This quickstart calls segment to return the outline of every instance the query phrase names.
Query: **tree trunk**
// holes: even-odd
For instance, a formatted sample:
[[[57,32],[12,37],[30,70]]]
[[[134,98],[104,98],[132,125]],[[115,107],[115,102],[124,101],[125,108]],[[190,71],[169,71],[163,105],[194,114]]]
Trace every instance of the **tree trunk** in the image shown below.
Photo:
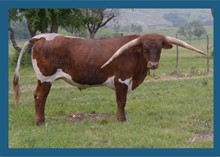
[[[50,11],[51,15],[51,23],[50,32],[53,33],[58,33],[58,28],[57,17],[57,13],[56,15],[55,10],[52,10]]]
[[[40,32],[43,33],[48,33],[47,27],[45,26],[41,26],[41,28]]]
[[[32,38],[33,37],[36,35],[37,29],[34,28],[31,24],[27,18],[27,24],[29,32]]]
[[[19,51],[20,53],[21,49],[17,44],[14,36],[14,31],[10,24],[10,20],[8,23],[8,29],[10,33],[10,39],[14,48],[18,53]]]
[[[58,33],[58,26],[57,22],[52,20],[51,27],[51,28],[50,32],[53,33]]]
[[[95,38],[95,32],[91,31],[90,34],[90,38],[93,39]]]

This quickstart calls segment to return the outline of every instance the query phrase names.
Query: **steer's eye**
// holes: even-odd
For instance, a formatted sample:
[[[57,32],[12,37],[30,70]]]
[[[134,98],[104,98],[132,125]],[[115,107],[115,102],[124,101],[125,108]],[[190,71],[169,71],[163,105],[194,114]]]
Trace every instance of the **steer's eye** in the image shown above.
[[[148,46],[147,48],[144,44],[143,47],[143,49],[146,50],[148,50]]]

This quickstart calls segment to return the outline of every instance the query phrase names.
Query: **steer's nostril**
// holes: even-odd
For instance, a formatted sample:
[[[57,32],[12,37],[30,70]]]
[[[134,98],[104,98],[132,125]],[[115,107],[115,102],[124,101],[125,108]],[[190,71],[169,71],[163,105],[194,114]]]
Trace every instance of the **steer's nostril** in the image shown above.
[[[158,63],[154,63],[153,67],[154,66],[158,66]]]
[[[153,69],[154,69],[158,68],[158,64],[159,66],[158,62],[148,62],[147,67]]]

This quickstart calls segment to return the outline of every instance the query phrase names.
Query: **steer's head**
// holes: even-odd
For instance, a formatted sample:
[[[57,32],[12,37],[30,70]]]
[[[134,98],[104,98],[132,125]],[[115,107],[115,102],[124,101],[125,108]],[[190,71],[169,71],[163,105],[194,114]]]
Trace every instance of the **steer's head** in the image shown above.
[[[107,65],[123,53],[135,47],[140,47],[141,53],[143,53],[143,56],[146,61],[147,65],[146,66],[151,69],[156,69],[159,67],[159,63],[161,51],[163,49],[171,49],[173,46],[173,44],[199,53],[205,55],[202,51],[192,46],[181,40],[168,36],[161,35],[155,34],[148,34],[139,37],[127,43],[120,48],[101,68],[105,67]],[[138,51],[133,51],[136,52]]]
[[[138,39],[139,41],[139,45],[141,46],[142,50],[143,56],[147,63],[147,68],[153,69],[153,70],[158,68],[159,66],[160,55],[161,53],[162,48],[167,49],[171,49],[173,46],[170,44],[166,42],[165,43],[164,36],[152,34],[153,35],[146,35],[142,36]]]

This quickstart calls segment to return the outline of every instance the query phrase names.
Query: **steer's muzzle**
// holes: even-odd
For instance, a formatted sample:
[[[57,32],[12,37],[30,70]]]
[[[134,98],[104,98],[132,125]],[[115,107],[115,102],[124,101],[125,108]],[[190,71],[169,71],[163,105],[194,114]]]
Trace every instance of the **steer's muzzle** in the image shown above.
[[[147,67],[153,70],[157,69],[159,67],[159,63],[157,62],[153,62],[149,61],[147,64]]]

